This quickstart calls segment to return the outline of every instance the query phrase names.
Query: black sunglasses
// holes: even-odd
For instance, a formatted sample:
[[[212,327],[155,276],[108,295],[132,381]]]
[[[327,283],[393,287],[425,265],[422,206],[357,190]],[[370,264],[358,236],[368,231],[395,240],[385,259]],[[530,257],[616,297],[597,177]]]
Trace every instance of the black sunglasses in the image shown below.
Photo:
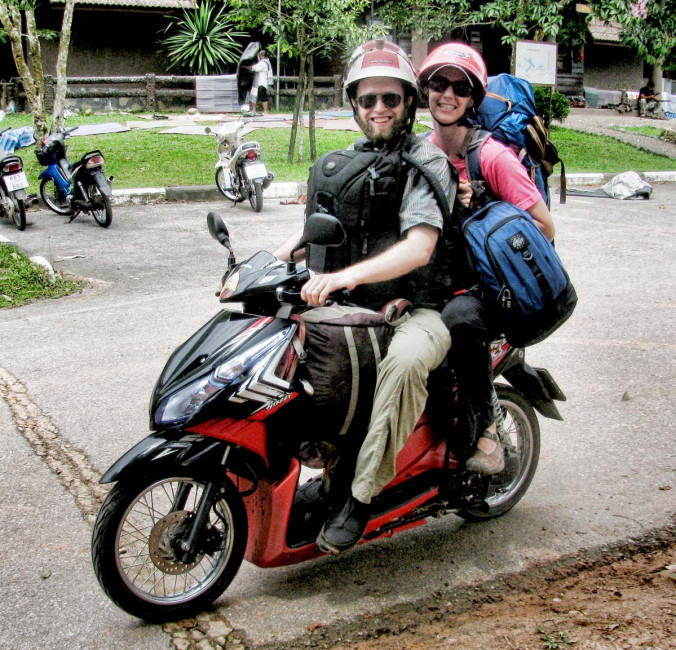
[[[471,96],[473,88],[471,84],[464,80],[459,80],[453,81],[443,77],[435,79],[430,79],[428,82],[428,87],[435,92],[444,93],[451,86],[456,97],[466,98]]]
[[[403,99],[401,95],[394,93],[385,93],[383,94],[367,94],[359,96],[356,100],[359,106],[364,109],[371,109],[376,105],[378,98],[381,98],[384,105],[388,108],[393,109],[399,106]]]

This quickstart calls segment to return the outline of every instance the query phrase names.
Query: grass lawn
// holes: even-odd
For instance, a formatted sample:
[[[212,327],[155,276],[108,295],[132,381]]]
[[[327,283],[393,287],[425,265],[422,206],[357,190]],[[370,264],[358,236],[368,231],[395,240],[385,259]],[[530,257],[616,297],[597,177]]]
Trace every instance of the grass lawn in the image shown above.
[[[155,187],[167,187],[179,185],[209,185],[214,183],[214,166],[217,159],[217,146],[214,137],[185,135],[165,135],[158,133],[159,129],[145,130],[135,129],[124,133],[78,137],[69,140],[69,156],[72,162],[91,149],[101,149],[106,159],[106,172],[115,176],[114,188]],[[594,136],[554,126],[552,138],[569,173],[582,172],[618,173],[629,170],[644,171],[676,170],[676,160],[643,152],[609,137]],[[305,141],[306,161],[289,165],[286,160],[291,129],[260,129],[245,137],[261,142],[263,160],[281,182],[307,180],[309,164],[309,142],[307,131]],[[317,149],[320,154],[329,150],[348,146],[360,135],[352,131],[333,131],[317,130]],[[23,159],[30,186],[29,191],[38,192],[38,176],[43,168],[39,166],[33,152],[33,147],[17,150]],[[68,126],[106,122],[124,122],[139,119],[134,115],[116,113],[83,117],[76,116],[68,120]],[[30,115],[13,114],[7,116],[0,127],[16,127],[31,124]],[[416,130],[421,131],[427,128],[417,125]]]
[[[87,283],[73,278],[64,277],[61,273],[56,273],[55,282],[51,281],[48,270],[38,265],[32,264],[26,255],[16,250],[13,246],[0,243],[0,309],[17,307],[39,299],[56,298],[80,291]]]
[[[659,138],[662,132],[662,129],[652,126],[632,126],[614,125],[611,127],[612,129],[624,132],[637,133],[654,137]]]

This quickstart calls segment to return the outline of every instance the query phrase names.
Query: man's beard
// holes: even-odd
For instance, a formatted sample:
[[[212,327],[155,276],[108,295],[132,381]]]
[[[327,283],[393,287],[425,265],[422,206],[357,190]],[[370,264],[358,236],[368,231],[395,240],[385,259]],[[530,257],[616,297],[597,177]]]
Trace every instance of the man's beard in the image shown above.
[[[389,125],[389,131],[376,135],[374,127],[369,121],[363,120],[359,114],[354,115],[359,126],[368,140],[372,143],[375,148],[380,148],[385,146],[400,139],[402,135],[406,132],[406,125],[408,117],[405,112],[400,118],[395,118]]]

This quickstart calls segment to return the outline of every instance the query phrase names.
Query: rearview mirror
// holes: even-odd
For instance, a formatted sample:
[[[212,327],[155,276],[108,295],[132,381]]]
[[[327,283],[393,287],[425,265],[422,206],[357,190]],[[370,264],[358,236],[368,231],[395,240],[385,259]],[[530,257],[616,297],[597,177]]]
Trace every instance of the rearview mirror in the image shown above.
[[[230,250],[231,250],[231,244],[229,238],[229,232],[220,215],[215,212],[209,212],[207,216],[207,222],[210,235],[222,245]]]
[[[303,248],[308,244],[312,244],[324,246],[335,247],[342,245],[346,238],[346,234],[342,224],[336,217],[326,214],[318,213],[314,213],[307,218],[302,235],[297,245],[293,250],[292,253]]]

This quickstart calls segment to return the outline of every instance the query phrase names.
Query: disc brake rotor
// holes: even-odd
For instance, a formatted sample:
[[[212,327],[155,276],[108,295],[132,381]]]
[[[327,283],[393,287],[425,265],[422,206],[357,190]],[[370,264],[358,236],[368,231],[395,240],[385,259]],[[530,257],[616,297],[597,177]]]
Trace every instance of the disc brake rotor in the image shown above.
[[[175,548],[177,544],[177,538],[182,539],[187,533],[189,525],[193,518],[193,514],[187,511],[174,511],[159,520],[153,527],[149,541],[149,554],[155,566],[165,573],[175,575],[187,573],[197,566],[202,561],[202,554],[198,555],[192,563],[187,564],[179,560],[176,554]]]

